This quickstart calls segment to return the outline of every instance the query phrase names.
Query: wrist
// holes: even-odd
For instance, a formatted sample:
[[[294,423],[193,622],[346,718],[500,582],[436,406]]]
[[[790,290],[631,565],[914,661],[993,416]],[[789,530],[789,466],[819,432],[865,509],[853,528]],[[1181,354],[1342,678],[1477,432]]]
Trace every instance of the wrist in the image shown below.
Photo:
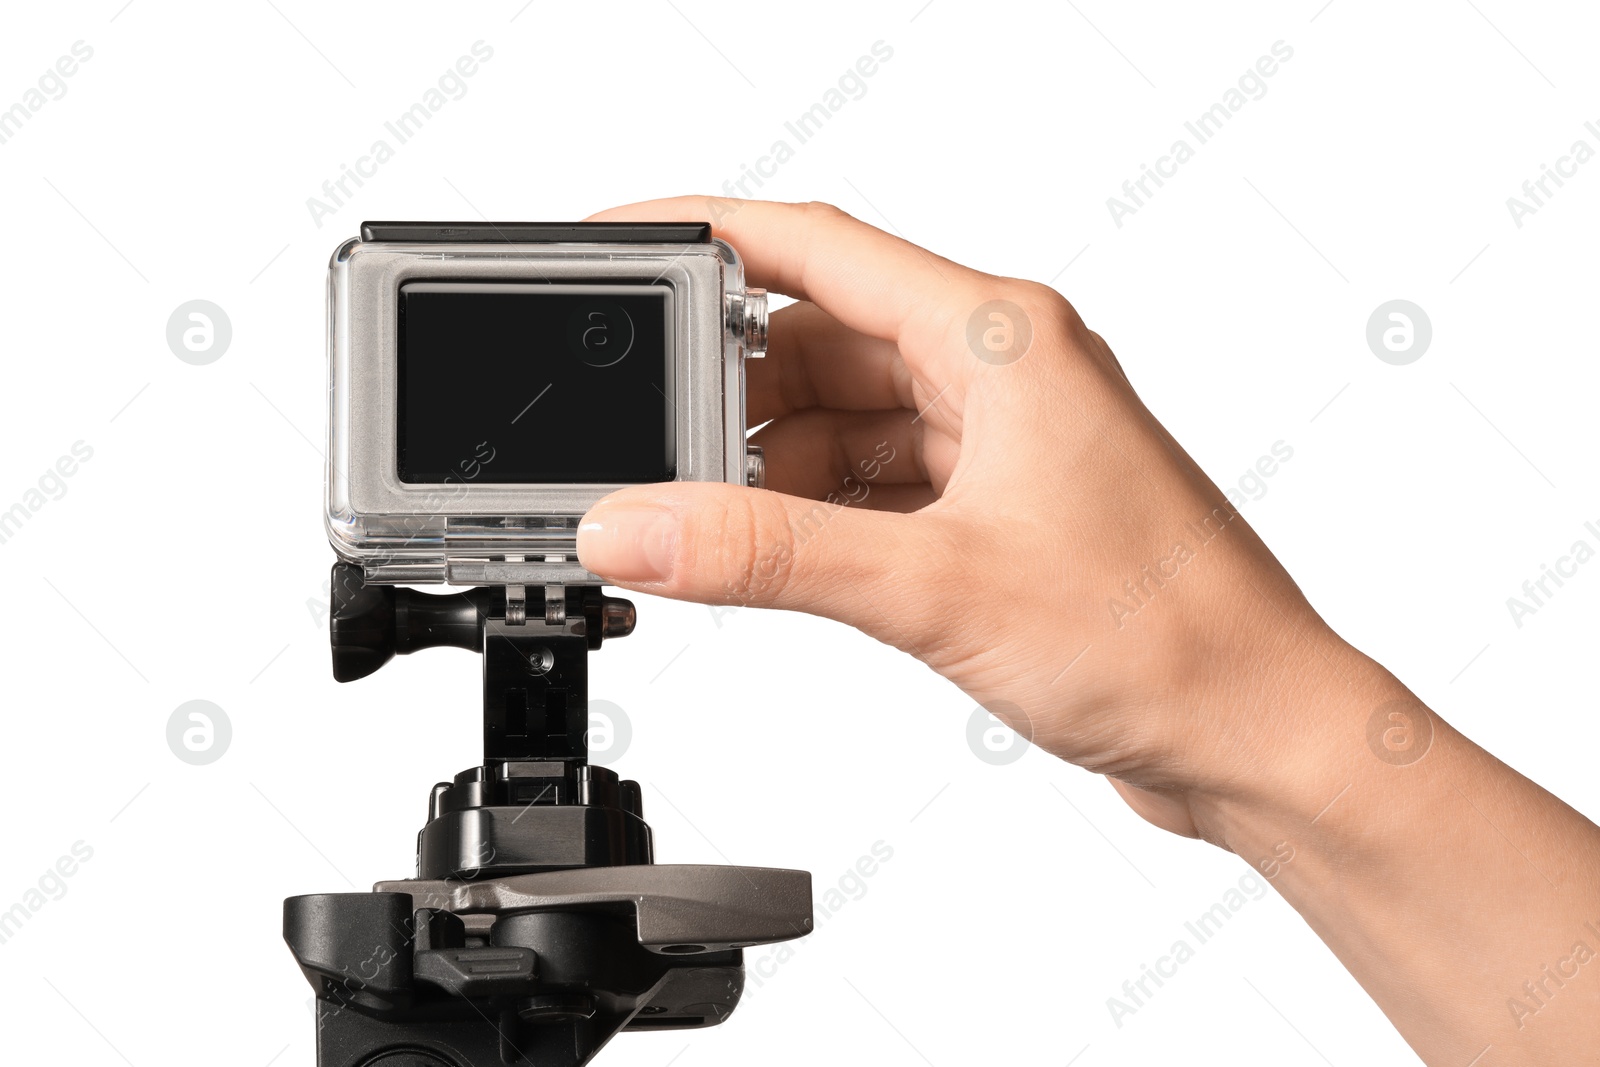
[[[1200,837],[1255,862],[1254,852],[1270,853],[1287,832],[1330,822],[1362,777],[1408,768],[1424,760],[1442,725],[1392,674],[1315,620],[1314,626],[1285,626],[1222,691],[1208,697],[1220,713],[1211,718],[1229,725],[1195,747],[1204,753],[1186,795]]]

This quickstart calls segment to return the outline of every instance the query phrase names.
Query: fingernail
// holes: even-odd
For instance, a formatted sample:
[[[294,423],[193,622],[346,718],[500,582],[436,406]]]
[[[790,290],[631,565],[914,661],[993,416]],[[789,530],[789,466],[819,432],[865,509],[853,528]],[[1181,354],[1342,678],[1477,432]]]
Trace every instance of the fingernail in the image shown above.
[[[577,539],[578,554],[584,566],[596,574],[619,581],[657,581],[670,579],[679,536],[678,520],[672,512],[658,508],[602,508],[594,510],[579,527]]]

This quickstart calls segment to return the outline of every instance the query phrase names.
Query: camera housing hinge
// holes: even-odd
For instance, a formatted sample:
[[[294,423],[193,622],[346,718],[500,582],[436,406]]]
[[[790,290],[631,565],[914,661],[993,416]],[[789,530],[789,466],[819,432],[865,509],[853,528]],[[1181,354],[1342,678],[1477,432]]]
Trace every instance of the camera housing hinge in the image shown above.
[[[505,587],[505,621],[507,625],[517,626],[524,625],[526,620],[526,586],[519,583],[508,583]],[[509,564],[524,562],[524,557],[520,555],[506,555],[505,562]]]

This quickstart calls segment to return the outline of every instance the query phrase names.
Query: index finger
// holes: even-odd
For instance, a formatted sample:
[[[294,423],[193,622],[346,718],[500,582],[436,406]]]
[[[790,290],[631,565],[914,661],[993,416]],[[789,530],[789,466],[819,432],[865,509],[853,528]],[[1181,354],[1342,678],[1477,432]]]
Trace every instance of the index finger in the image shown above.
[[[711,221],[715,232],[739,250],[751,284],[815,304],[852,329],[869,336],[899,343],[945,339],[952,317],[968,306],[985,276],[863,222],[828,204],[792,204],[698,196],[688,196],[640,202],[591,215],[594,221]]]

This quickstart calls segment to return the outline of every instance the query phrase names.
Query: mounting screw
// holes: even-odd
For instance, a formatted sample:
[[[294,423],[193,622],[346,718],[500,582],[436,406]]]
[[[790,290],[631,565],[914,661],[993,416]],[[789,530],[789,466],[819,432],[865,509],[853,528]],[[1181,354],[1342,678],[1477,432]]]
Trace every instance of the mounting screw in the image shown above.
[[[553,668],[555,659],[553,652],[548,647],[540,645],[529,651],[527,658],[527,667],[530,673],[537,676],[545,675]]]
[[[741,293],[731,293],[727,296],[729,329],[741,339],[747,358],[761,358],[765,356],[768,338],[768,321],[767,290],[759,288],[750,288]]]

